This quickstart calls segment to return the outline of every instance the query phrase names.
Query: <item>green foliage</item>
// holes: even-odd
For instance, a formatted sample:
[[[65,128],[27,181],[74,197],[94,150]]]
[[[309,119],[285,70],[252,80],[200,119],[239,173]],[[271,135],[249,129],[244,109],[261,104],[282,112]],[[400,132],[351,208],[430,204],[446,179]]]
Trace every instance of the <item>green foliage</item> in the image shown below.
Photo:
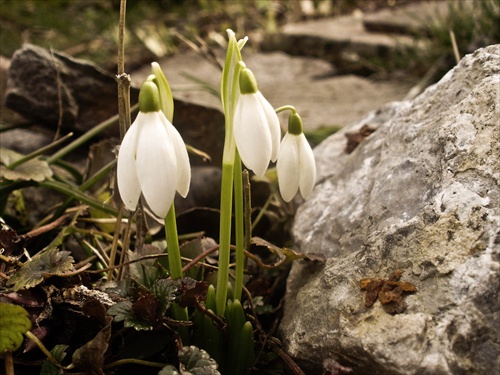
[[[227,330],[222,330],[208,315],[197,312],[194,318],[194,337],[196,345],[204,349],[216,360],[219,365],[220,372],[223,374],[245,374],[253,363],[254,359],[254,347],[253,328],[251,323],[246,320],[245,314],[242,306],[239,300],[234,300],[228,299],[225,311],[225,321],[227,325]],[[206,308],[212,315],[215,308],[215,288],[210,284],[207,293],[207,297],[205,305]]]
[[[0,178],[12,181],[18,180],[25,181],[31,180],[41,182],[51,177],[53,173],[47,162],[36,158],[29,160],[14,168],[10,169],[9,166],[17,162],[25,156],[23,155],[8,149],[0,148]]]
[[[438,13],[421,20],[427,30],[416,37],[425,45],[405,52],[402,57],[407,60],[407,66],[412,73],[422,77],[425,73],[431,74],[430,83],[437,81],[457,63],[454,53],[453,41],[451,32],[454,36],[459,57],[472,52],[479,48],[494,44],[500,43],[500,0],[483,0],[479,1],[448,1],[447,6],[447,11],[443,13]]]
[[[452,43],[450,31],[453,31],[457,43],[458,49],[461,54],[469,53],[480,47],[500,42],[500,29],[498,26],[500,23],[500,2],[497,0],[483,0],[476,3],[461,1],[453,1],[448,3],[448,12],[446,16],[441,15],[437,15],[430,21],[429,26],[432,39],[436,48],[440,50],[446,49],[451,52]]]
[[[7,285],[13,285],[13,290],[17,291],[24,288],[29,289],[41,283],[50,276],[63,276],[65,272],[72,270],[74,261],[69,251],[60,251],[56,248],[50,248],[52,249],[40,252],[22,266],[9,280]]]
[[[63,370],[51,362],[47,358],[42,365],[40,375],[60,375],[64,374]],[[69,347],[69,345],[62,345],[60,344],[55,346],[50,352],[55,359],[60,363],[63,361],[67,354],[66,351]]]
[[[184,346],[179,352],[179,357],[180,367],[179,372],[175,367],[170,365],[163,368],[157,375],[218,375],[221,373],[217,369],[218,367],[216,362],[209,356],[207,352],[194,346]]]
[[[113,316],[115,322],[124,322],[124,327],[131,327],[137,330],[152,330],[160,323],[166,315],[176,297],[177,291],[176,282],[169,279],[156,279],[149,290],[143,290],[141,296],[134,302],[127,300],[118,303],[112,306],[108,310],[108,315]]]
[[[28,312],[23,307],[4,302],[0,302],[0,355],[6,351],[12,352],[18,349],[21,345],[23,341],[23,335],[32,327]]]

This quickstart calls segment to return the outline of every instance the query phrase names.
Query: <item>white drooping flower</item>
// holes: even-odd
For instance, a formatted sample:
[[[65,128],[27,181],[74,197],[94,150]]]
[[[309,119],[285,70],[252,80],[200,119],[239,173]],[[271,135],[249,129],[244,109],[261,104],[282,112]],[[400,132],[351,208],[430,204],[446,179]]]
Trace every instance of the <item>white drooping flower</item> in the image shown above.
[[[299,189],[303,198],[307,197],[312,193],[316,178],[316,166],[314,156],[311,148],[302,130],[302,122],[298,113],[292,113],[289,118],[289,122],[288,131],[285,135],[281,143],[276,169],[277,171],[279,188],[282,198],[287,202],[291,202]]]
[[[258,176],[263,176],[268,166],[270,161],[276,161],[279,152],[281,131],[280,130],[279,120],[276,113],[271,105],[258,90],[256,82],[252,72],[247,68],[243,68],[239,77],[240,90],[241,94],[236,105],[234,117],[234,137],[239,154],[243,163]]]
[[[165,218],[174,200],[176,190],[184,198],[188,193],[191,176],[191,171],[186,147],[178,131],[167,119],[160,109],[160,103],[157,85],[150,81],[146,81],[141,88],[139,96],[139,105],[140,111],[135,120],[125,135],[119,150],[117,164],[117,180],[119,192],[126,208],[132,211],[136,209],[141,193],[141,191],[150,209],[159,217]]]

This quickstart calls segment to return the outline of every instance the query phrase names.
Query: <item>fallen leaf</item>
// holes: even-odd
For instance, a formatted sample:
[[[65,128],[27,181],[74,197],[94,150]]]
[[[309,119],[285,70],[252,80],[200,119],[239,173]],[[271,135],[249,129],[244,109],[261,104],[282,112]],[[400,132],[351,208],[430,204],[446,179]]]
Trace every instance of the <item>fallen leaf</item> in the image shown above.
[[[73,362],[76,367],[92,375],[105,375],[102,368],[104,363],[104,355],[106,352],[108,347],[108,343],[111,333],[111,323],[113,319],[110,317],[106,317],[106,324],[96,336],[91,340],[75,351],[72,357]]]
[[[383,306],[385,311],[391,314],[402,313],[406,309],[406,305],[403,299],[403,293],[412,293],[417,291],[415,285],[400,280],[402,276],[402,270],[396,270],[386,279],[378,278],[374,279],[370,278],[365,278],[360,281],[360,288],[366,291],[365,298],[365,307],[371,307],[378,299]]]
[[[348,154],[352,153],[358,146],[361,143],[370,135],[377,129],[365,124],[358,131],[354,132],[346,133],[345,135],[347,139],[347,143],[345,151]]]
[[[30,160],[12,169],[6,167],[24,157],[24,155],[18,153],[8,149],[0,148],[0,177],[10,181],[18,180],[27,181],[31,180],[39,182],[43,181],[51,177],[53,173],[49,165],[46,161],[36,158]]]
[[[35,286],[41,283],[47,278],[54,276],[63,276],[65,272],[72,270],[74,261],[69,251],[60,251],[56,248],[42,251],[36,254],[32,259],[27,262],[8,280],[7,285],[13,285],[13,290],[17,291],[23,288],[27,289]]]

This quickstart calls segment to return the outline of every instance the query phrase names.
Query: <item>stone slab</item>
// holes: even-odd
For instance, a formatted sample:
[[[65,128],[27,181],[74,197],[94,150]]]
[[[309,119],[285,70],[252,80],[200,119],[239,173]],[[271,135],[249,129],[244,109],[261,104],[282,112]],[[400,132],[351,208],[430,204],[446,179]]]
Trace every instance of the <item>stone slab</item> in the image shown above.
[[[378,81],[353,75],[335,76],[331,65],[321,59],[288,55],[282,52],[255,53],[250,49],[243,49],[243,56],[245,63],[255,74],[260,90],[275,108],[288,104],[295,106],[303,119],[305,130],[311,130],[335,126],[343,126],[357,120],[367,113],[380,107],[389,101],[402,100],[411,88],[414,82],[406,80],[395,79]],[[175,97],[220,109],[221,107],[219,97],[202,89],[203,85],[192,80],[187,75],[193,76],[204,82],[218,93],[221,73],[219,69],[194,52],[187,52],[163,59],[159,62],[171,86]],[[133,83],[138,87],[151,71],[147,65],[142,69],[131,73]],[[287,124],[284,118],[282,124]]]

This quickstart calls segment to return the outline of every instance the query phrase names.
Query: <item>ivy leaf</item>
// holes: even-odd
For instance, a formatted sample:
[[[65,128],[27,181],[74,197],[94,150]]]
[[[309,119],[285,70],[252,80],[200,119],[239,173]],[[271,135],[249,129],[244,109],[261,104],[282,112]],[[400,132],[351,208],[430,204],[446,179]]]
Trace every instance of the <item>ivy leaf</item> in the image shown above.
[[[132,302],[128,300],[120,302],[119,302],[110,307],[107,311],[107,314],[113,317],[115,322],[120,322],[129,319],[132,314]]]
[[[210,357],[207,352],[194,346],[184,346],[179,352],[180,371],[174,367],[170,365],[163,368],[157,375],[220,375],[216,361]]]
[[[127,300],[118,303],[112,306],[108,309],[107,314],[113,317],[115,322],[124,321],[124,327],[131,327],[137,330],[152,330],[153,326],[149,323],[141,319],[134,314],[132,302]]]
[[[203,281],[197,281],[191,278],[184,278],[178,279],[174,281],[179,285],[178,290],[179,288],[180,295],[178,299],[178,302],[181,307],[196,307],[200,302],[205,301],[209,284]]]
[[[0,302],[0,355],[6,351],[10,351],[12,352],[18,349],[21,345],[23,341],[23,336],[31,327],[31,322],[28,316],[28,312],[23,307],[4,302]]]
[[[155,259],[145,259],[138,262],[132,263],[129,265],[129,269],[130,277],[138,283],[138,284],[149,288],[155,279],[156,280],[158,277],[159,271],[155,264],[157,260]],[[130,261],[134,261],[142,256],[147,255],[152,255],[161,253],[161,250],[155,246],[147,244],[143,246],[142,254],[140,255],[136,253],[129,250],[127,253]]]
[[[60,375],[64,374],[64,371],[51,362],[47,358],[42,365],[40,375]],[[69,347],[69,345],[64,345],[61,344],[57,345],[50,351],[54,358],[60,363],[63,361],[67,354],[66,351]]]
[[[47,278],[54,276],[64,276],[64,273],[73,269],[74,260],[70,255],[70,251],[60,251],[56,248],[42,251],[36,254],[31,260],[27,262],[11,277],[7,283],[9,286],[14,285],[13,290],[17,291],[23,288],[27,289],[35,286],[43,282]]]
[[[12,169],[8,169],[7,166],[19,160],[25,156],[23,155],[8,149],[0,148],[0,177],[1,177],[7,180],[21,180],[26,181],[33,180],[39,182],[43,181],[51,177],[53,173],[47,162],[36,158],[30,160]]]
[[[159,313],[163,316],[170,307],[172,303],[176,298],[178,289],[177,290],[176,282],[170,279],[157,279],[152,286],[151,291],[158,300],[160,309]]]

